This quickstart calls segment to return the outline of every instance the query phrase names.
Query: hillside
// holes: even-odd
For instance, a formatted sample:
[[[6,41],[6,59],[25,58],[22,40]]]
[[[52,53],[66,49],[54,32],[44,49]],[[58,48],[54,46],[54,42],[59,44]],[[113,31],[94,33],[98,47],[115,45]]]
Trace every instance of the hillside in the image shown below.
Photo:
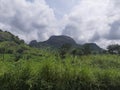
[[[5,49],[4,52],[5,53],[9,53],[7,54],[12,53],[10,54],[15,53],[17,53],[22,55],[23,54],[27,52],[28,54],[30,51],[30,50],[34,49],[32,48],[33,47],[41,49],[45,49],[49,47],[53,49],[52,50],[60,49],[62,46],[67,44],[67,47],[69,44],[70,48],[71,50],[68,51],[70,51],[74,49],[84,49],[85,52],[86,50],[91,52],[92,53],[100,53],[104,50],[103,49],[99,47],[99,46],[94,43],[88,43],[81,45],[76,43],[75,40],[70,37],[62,35],[60,36],[52,36],[47,40],[43,42],[38,42],[35,40],[31,41],[29,45],[31,46],[30,48],[25,42],[24,44],[24,41],[19,39],[18,36],[16,36],[9,32],[0,30],[0,50],[2,54],[3,50],[2,51],[3,47]]]
[[[25,43],[24,44],[24,40],[19,39],[18,36],[16,36],[11,33],[7,31],[4,31],[0,30],[0,58],[1,60],[12,61],[17,61],[21,59],[27,59],[25,60],[32,58],[32,56],[36,56],[34,55],[38,56],[40,51],[34,48],[32,48],[28,45]]]
[[[103,49],[96,44],[94,43],[86,43],[82,45],[83,48],[88,47],[86,48],[91,50],[89,51],[92,51],[93,55],[95,53],[102,53],[104,49]]]
[[[46,49],[44,45],[44,48],[39,48],[41,47],[35,48],[31,47],[22,41],[16,36],[15,36],[9,32],[4,31],[0,31],[0,35],[1,39],[0,44],[0,90],[119,90],[120,86],[120,56],[116,55],[111,55],[107,54],[103,55],[94,55],[88,54],[76,56],[69,53],[65,55],[64,48],[62,53],[57,52],[53,52],[53,50]],[[94,51],[92,50],[98,51],[102,50],[100,47],[93,43],[87,43],[83,45],[78,45],[72,38],[64,36],[52,36],[51,38],[44,42],[31,41],[32,45],[38,45],[38,42],[41,46],[41,43],[45,45],[46,44],[49,46],[57,47],[61,47],[64,44],[70,44],[74,47],[79,48],[81,48],[87,51]],[[66,58],[62,58],[59,56],[64,54]],[[73,54],[75,53],[74,51]]]
[[[35,40],[31,41],[29,45],[33,47],[35,47],[39,48],[45,46],[43,47],[48,47],[59,48],[63,45],[65,44],[69,44],[73,46],[76,46],[77,45],[75,41],[70,37],[61,35],[62,36],[52,36],[47,40],[43,42],[38,42]]]
[[[94,53],[100,53],[104,50],[97,45],[98,44],[92,43],[86,43],[82,45],[83,44],[77,44],[74,39],[71,38],[71,37],[60,35],[62,36],[52,36],[47,40],[43,42],[38,42],[35,40],[31,41],[29,44],[31,47],[42,48],[50,47],[59,49],[61,47],[66,44],[70,45],[72,48],[86,48],[86,47],[90,49],[90,51],[92,51]]]
[[[0,28],[0,42],[2,42],[6,41],[11,42],[11,41],[16,43],[17,44],[23,44],[24,42],[24,40],[21,40],[17,37],[19,36],[16,36],[11,33],[7,31],[2,31]]]

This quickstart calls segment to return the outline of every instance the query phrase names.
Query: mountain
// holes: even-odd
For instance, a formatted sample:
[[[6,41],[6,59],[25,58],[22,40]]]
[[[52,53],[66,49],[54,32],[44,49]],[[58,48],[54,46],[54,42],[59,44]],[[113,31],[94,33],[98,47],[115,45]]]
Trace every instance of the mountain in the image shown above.
[[[75,40],[68,36],[61,35],[59,36],[52,36],[47,40],[43,42],[38,42],[35,40],[31,41],[29,44],[29,46],[25,43],[24,42],[24,41],[19,39],[18,36],[16,36],[11,33],[7,31],[4,31],[0,30],[0,48],[5,48],[6,53],[19,53],[17,52],[21,53],[26,52],[27,49],[28,53],[30,49],[33,49],[28,46],[34,47],[37,48],[52,48],[52,50],[62,48],[60,47],[65,46],[70,47],[70,50],[81,48],[82,49],[85,51],[91,51],[93,53],[99,53],[103,51],[103,49],[99,47],[99,46],[94,43],[86,43],[82,45],[76,43]]]
[[[32,47],[41,48],[51,47],[53,48],[57,48],[57,49],[61,47],[63,45],[68,44],[72,46],[74,48],[79,48],[77,47],[84,48],[88,49],[89,48],[91,52],[92,50],[92,53],[99,53],[103,51],[104,50],[97,45],[98,44],[92,43],[86,43],[82,45],[76,43],[75,40],[74,40],[70,37],[62,35],[60,36],[52,36],[47,40],[43,42],[38,42],[35,40],[32,41],[28,44]]]
[[[70,37],[62,35],[60,36],[52,36],[46,41],[42,42],[38,42],[35,40],[31,41],[29,45],[33,47],[37,47],[38,48],[43,47],[47,47],[60,48],[62,45],[67,44],[71,45],[72,46],[76,46],[77,45],[75,41]]]
[[[85,43],[85,44],[81,46],[84,48],[88,47],[86,48],[91,49],[89,50],[93,52],[91,53],[102,53],[103,51],[104,50],[97,45],[98,44],[92,43]]]
[[[70,49],[75,48],[81,47],[79,48],[84,48],[85,50],[90,49],[91,52],[92,50],[92,53],[98,53],[103,51],[103,49],[99,47],[99,46],[94,43],[86,43],[83,45],[77,44],[75,41],[75,40],[68,36],[61,35],[59,36],[52,36],[47,40],[43,42],[38,42],[35,40],[31,41],[29,44],[29,46],[39,48],[49,48],[47,47],[54,49],[58,49],[64,45],[68,45],[72,48]],[[6,47],[6,49],[8,48],[8,51],[15,49],[17,50],[20,49],[25,46],[25,49],[27,44],[24,43],[24,41],[19,39],[18,36],[16,36],[11,33],[7,31],[4,31],[0,30],[0,47]],[[8,47],[9,45],[11,47]]]

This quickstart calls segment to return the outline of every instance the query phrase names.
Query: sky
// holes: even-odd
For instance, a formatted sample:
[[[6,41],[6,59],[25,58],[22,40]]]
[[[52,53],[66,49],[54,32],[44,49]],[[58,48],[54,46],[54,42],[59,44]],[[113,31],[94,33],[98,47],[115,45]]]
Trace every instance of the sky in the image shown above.
[[[120,0],[0,0],[0,27],[1,29],[9,31],[23,39],[28,43],[32,40],[42,41],[47,40],[50,36],[55,35],[66,35],[72,37],[76,42],[80,44],[89,43],[95,43],[104,48],[108,45],[111,44],[120,44]]]

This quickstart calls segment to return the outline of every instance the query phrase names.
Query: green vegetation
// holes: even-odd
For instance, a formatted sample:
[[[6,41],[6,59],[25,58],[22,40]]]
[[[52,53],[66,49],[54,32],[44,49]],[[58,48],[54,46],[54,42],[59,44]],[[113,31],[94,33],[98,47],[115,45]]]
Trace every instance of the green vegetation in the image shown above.
[[[116,44],[112,45],[109,45],[107,48],[109,53],[112,54],[120,54],[120,45]]]
[[[97,56],[91,55],[87,56],[77,57],[73,59],[71,56],[67,56],[67,58],[63,60],[51,54],[43,52],[46,54],[43,56],[39,56],[35,57],[33,55],[30,60],[19,60],[18,62],[10,61],[0,61],[0,89],[3,90],[119,90],[120,88],[120,56],[112,55],[95,55]],[[5,55],[9,58],[11,56],[7,55]]]
[[[0,90],[119,90],[120,88],[120,57],[118,49],[112,49],[113,50],[112,52],[118,52],[116,53],[112,53],[111,55],[111,48],[108,48],[105,55],[105,53],[97,54],[99,53],[91,53],[91,49],[87,43],[84,48],[78,47],[72,48],[67,44],[62,45],[60,49],[59,50],[55,49],[54,50],[47,48],[40,49],[31,47],[26,44],[25,44],[23,40],[20,40],[15,36],[8,32],[6,32],[0,31],[1,34],[2,32],[3,37],[1,41],[0,42]],[[10,37],[6,40],[6,36],[10,36],[8,35],[12,36],[11,40]],[[8,33],[7,34],[4,38],[3,32],[4,34]],[[114,45],[118,48],[119,45]],[[12,39],[13,37],[16,38],[17,39]],[[93,46],[95,45],[90,46],[93,47]]]

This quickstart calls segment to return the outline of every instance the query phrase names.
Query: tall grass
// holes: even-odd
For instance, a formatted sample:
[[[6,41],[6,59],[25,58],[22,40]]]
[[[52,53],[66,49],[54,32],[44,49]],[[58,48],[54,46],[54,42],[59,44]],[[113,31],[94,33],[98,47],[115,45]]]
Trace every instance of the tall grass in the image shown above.
[[[24,61],[26,60],[21,60],[17,62],[10,62],[0,61],[0,90],[119,90],[120,88],[120,58],[119,56],[111,55],[99,55],[93,56],[93,55],[78,57],[73,58],[70,56],[63,60],[56,60],[56,57],[49,54],[48,54],[43,57],[37,59],[41,59],[39,60],[32,60]]]

